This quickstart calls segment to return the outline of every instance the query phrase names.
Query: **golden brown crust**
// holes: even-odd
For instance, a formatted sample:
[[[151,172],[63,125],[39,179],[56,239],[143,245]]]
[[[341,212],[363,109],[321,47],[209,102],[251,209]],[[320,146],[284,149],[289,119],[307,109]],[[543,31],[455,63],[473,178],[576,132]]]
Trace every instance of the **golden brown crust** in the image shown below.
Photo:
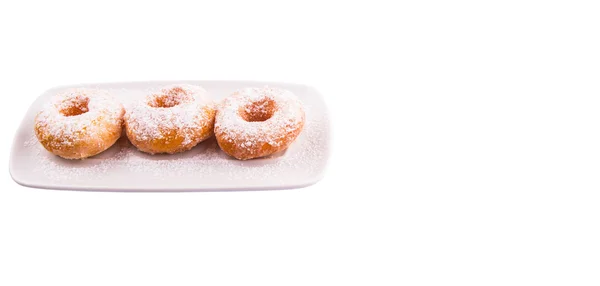
[[[36,116],[34,126],[34,132],[39,141],[46,150],[65,159],[82,159],[96,155],[111,147],[121,137],[124,110],[122,105],[114,100],[106,91],[93,89],[77,88],[63,91],[55,95],[47,105]]]
[[[34,129],[36,135],[39,141],[46,150],[56,155],[66,159],[82,159],[97,155],[111,147],[120,137],[122,133],[122,124],[112,124],[99,118],[94,127],[99,129],[98,136],[91,136],[83,132],[79,133],[77,138],[68,143],[65,142],[64,138],[54,136],[45,132],[44,128],[36,123]]]
[[[186,130],[185,135],[175,129],[164,129],[158,130],[163,136],[150,138],[144,140],[137,134],[135,129],[127,126],[129,126],[126,120],[125,124],[126,135],[131,143],[141,151],[152,154],[161,154],[159,153],[173,154],[189,150],[195,146],[200,142],[205,140],[213,135],[214,120],[216,111],[213,106],[205,106],[202,110],[205,116],[199,116],[202,118],[208,118],[208,122],[202,124],[202,128]],[[188,141],[186,145],[185,141]]]
[[[305,114],[301,103],[294,94],[289,91],[276,88],[264,87],[262,88],[247,88],[236,91],[222,101],[217,112],[215,126],[215,135],[219,146],[227,154],[239,160],[245,160],[267,156],[286,149],[294,142],[304,128]]]
[[[215,137],[220,148],[228,155],[240,160],[246,160],[268,156],[287,149],[292,142],[294,142],[303,129],[304,123],[304,119],[303,117],[301,124],[296,128],[288,132],[283,131],[283,135],[281,139],[275,140],[274,144],[264,142],[255,147],[251,148],[243,147],[243,140],[232,140],[223,132],[219,132],[215,129]]]
[[[161,153],[172,154],[189,150],[202,141],[213,135],[214,122],[216,111],[215,103],[208,98],[207,91],[198,86],[185,84],[164,86],[158,91],[149,95],[143,100],[129,107],[125,116],[125,126],[126,134],[132,144],[141,151],[152,154],[157,154]]]

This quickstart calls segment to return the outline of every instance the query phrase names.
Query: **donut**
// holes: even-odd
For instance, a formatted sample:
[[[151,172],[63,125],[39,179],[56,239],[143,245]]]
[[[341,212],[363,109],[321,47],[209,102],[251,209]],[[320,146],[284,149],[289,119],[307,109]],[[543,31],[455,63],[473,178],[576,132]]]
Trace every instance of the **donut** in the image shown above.
[[[227,154],[239,160],[245,160],[262,157],[287,149],[302,131],[305,120],[305,114],[301,101],[291,92],[283,89],[268,87],[261,88],[246,88],[236,91],[221,102],[218,108],[215,123],[215,135],[219,146]]]
[[[140,101],[134,103],[130,108],[126,108],[125,121],[126,134],[131,143],[141,151],[152,154],[165,153],[172,154],[188,150],[213,135],[214,118],[216,112],[215,103],[209,99],[207,92],[202,87],[186,84],[165,86],[157,92],[150,94]]]
[[[63,158],[70,159],[81,159],[97,155],[110,147],[118,140],[122,133],[122,123],[124,111],[123,106],[106,91],[96,89],[80,88],[74,88],[55,94],[39,113],[35,116],[34,131],[37,138],[46,150]]]

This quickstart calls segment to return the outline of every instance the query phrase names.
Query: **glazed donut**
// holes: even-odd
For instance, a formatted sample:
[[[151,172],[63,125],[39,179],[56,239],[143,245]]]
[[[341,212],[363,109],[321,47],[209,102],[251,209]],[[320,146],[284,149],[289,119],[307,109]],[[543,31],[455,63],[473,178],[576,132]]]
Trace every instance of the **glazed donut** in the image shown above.
[[[294,94],[284,89],[265,87],[263,88],[247,88],[236,91],[220,103],[215,120],[215,134],[218,144],[223,151],[234,158],[245,160],[267,156],[286,149],[297,137],[303,129],[305,118],[305,114],[302,104]]]
[[[183,84],[163,87],[160,91],[148,95],[144,100],[134,103],[130,108],[126,108],[125,121],[126,134],[132,144],[141,151],[152,154],[163,153],[171,154],[188,150],[213,135],[214,118],[216,111],[214,102],[208,98],[207,91],[198,86]]]
[[[96,89],[74,88],[56,94],[46,106],[36,115],[34,127],[35,134],[43,147],[52,153],[66,159],[81,159],[96,155],[106,150],[116,142],[121,135],[124,110],[123,106],[112,97],[108,92]]]

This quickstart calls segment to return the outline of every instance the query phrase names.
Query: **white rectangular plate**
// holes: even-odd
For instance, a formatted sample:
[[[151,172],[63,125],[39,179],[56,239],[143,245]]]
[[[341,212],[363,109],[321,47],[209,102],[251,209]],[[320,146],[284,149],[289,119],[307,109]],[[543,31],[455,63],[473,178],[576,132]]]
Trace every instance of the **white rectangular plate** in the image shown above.
[[[134,82],[91,84],[53,88],[44,93],[31,105],[18,130],[13,143],[10,160],[10,172],[14,180],[19,184],[30,187],[56,189],[107,191],[197,191],[286,189],[304,187],[315,183],[322,177],[329,155],[329,144],[330,130],[327,110],[321,95],[312,87],[304,85],[270,82],[224,81],[153,81],[151,82]],[[214,138],[208,139],[189,151],[173,155],[151,155],[140,152],[123,136],[114,146],[99,155],[83,160],[66,160],[53,155],[44,149],[34,136],[33,127],[35,115],[56,92],[70,87],[89,87],[109,90],[119,100],[125,102],[141,98],[150,90],[166,85],[176,83],[186,83],[199,85],[205,88],[215,100],[220,100],[239,88],[250,87],[271,86],[287,89],[295,93],[304,104],[306,113],[306,124],[300,136],[287,150],[265,158],[246,161],[238,161],[228,156],[220,150]]]

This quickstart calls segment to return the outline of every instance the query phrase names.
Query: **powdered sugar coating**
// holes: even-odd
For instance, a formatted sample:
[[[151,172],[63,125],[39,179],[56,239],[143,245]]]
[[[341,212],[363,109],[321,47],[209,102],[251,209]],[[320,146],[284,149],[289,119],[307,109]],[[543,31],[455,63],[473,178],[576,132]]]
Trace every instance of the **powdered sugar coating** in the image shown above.
[[[206,137],[198,138],[198,130],[212,128],[213,120],[209,112],[203,112],[204,109],[214,110],[214,103],[208,96],[207,92],[201,87],[187,84],[168,85],[157,91],[153,92],[142,100],[138,101],[126,106],[126,111],[125,120],[128,136],[132,133],[137,141],[144,141],[148,142],[162,139],[169,140],[167,136],[172,136],[174,131],[178,137],[184,138],[180,145],[191,145],[190,148]]]
[[[55,95],[38,114],[36,118],[36,127],[45,134],[57,139],[63,144],[68,145],[72,145],[78,141],[83,139],[82,133],[93,137],[99,136],[102,131],[97,128],[92,128],[101,120],[114,125],[120,125],[122,120],[123,108],[121,104],[117,101],[106,91],[97,89],[81,88],[75,88],[66,90]],[[67,116],[60,112],[74,106],[78,106],[86,112],[73,116]],[[86,106],[82,106],[82,102],[87,102]]]
[[[22,143],[29,149],[36,162],[34,172],[56,182],[85,182],[89,180],[100,181],[111,177],[120,172],[129,172],[133,174],[142,174],[149,179],[168,182],[175,178],[181,177],[188,178],[192,177],[199,182],[220,178],[224,182],[244,180],[253,180],[258,183],[278,179],[284,184],[289,170],[300,168],[305,175],[319,174],[326,152],[323,148],[327,140],[327,118],[322,114],[314,114],[308,105],[306,106],[307,118],[305,129],[301,134],[292,152],[280,152],[264,159],[266,161],[241,161],[233,160],[222,152],[214,139],[209,139],[187,152],[171,155],[147,155],[136,150],[131,144],[126,137],[122,137],[112,148],[98,156],[81,161],[69,162],[49,155],[39,144],[32,144],[36,138],[29,139]]]
[[[245,88],[237,91],[222,101],[219,107],[215,123],[215,131],[222,146],[223,141],[230,142],[235,145],[239,152],[245,153],[252,157],[258,157],[262,156],[260,149],[270,148],[276,152],[285,147],[293,141],[303,127],[305,115],[302,103],[293,93],[287,90],[265,86],[261,88]],[[247,116],[259,118],[259,121],[248,120]]]
[[[95,155],[109,148],[121,136],[122,126],[122,118],[124,111],[123,107],[106,91],[96,89],[72,88],[55,94],[51,99],[37,115],[35,119],[34,129],[38,140],[46,149],[54,154],[67,159],[80,159]]]

